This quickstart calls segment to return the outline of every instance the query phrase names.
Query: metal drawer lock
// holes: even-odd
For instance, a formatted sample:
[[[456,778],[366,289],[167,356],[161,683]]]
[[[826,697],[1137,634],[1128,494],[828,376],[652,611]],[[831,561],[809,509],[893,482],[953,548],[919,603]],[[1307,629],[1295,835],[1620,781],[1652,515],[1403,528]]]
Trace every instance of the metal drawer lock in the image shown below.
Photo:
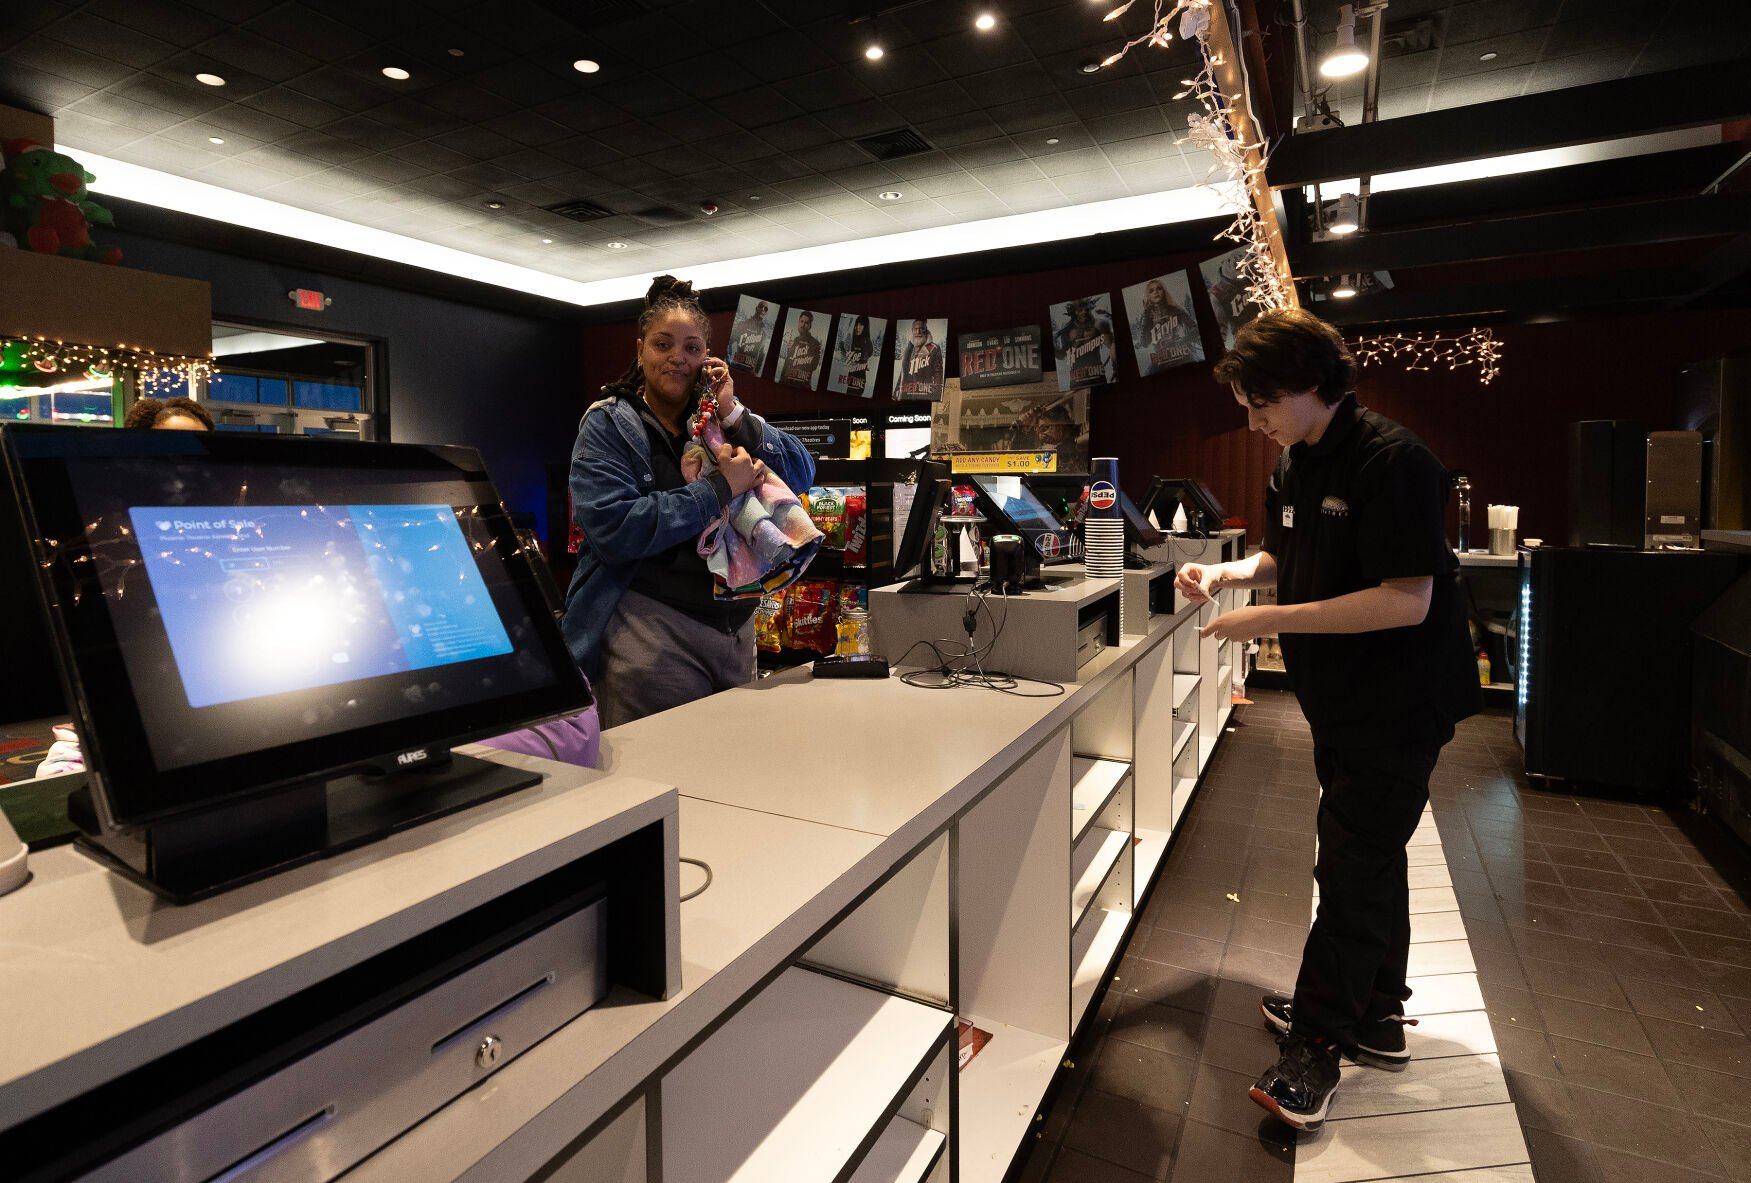
[[[478,1066],[483,1069],[489,1069],[496,1065],[501,1057],[503,1046],[502,1042],[497,1036],[488,1035],[482,1039],[477,1049],[475,1059]]]

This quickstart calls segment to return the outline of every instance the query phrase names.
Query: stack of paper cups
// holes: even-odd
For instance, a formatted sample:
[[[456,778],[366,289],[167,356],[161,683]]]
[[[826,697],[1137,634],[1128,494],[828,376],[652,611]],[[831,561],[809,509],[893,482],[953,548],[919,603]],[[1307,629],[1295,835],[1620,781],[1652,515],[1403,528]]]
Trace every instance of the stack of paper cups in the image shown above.
[[[1096,577],[1122,578],[1124,569],[1125,541],[1125,525],[1118,499],[1118,463],[1116,458],[1094,458],[1092,465],[1091,480],[1085,524],[1085,569],[1088,575]],[[1124,591],[1121,583],[1121,615],[1123,611]]]

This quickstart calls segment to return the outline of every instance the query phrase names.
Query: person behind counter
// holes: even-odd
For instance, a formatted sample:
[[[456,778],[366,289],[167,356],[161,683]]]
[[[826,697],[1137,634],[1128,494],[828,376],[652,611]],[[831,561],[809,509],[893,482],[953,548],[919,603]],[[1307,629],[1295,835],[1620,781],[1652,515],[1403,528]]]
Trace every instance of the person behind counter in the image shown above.
[[[1409,1062],[1403,1014],[1410,935],[1407,848],[1426,806],[1430,776],[1456,722],[1482,709],[1457,586],[1458,566],[1444,535],[1448,474],[1424,443],[1405,428],[1359,405],[1353,392],[1356,364],[1336,329],[1303,310],[1265,312],[1243,329],[1213,372],[1247,411],[1248,424],[1286,449],[1268,485],[1263,547],[1247,559],[1212,565],[1186,564],[1176,577],[1181,592],[1202,603],[1219,587],[1277,587],[1278,605],[1231,609],[1206,626],[1204,633],[1239,642],[1279,634],[1287,673],[1311,728],[1321,796],[1317,819],[1319,907],[1306,941],[1293,997],[1266,995],[1260,1011],[1280,1036],[1281,1058],[1251,1089],[1251,1098],[1296,1130],[1322,1124],[1340,1079],[1339,1055],[1376,1068],[1401,1069]]]
[[[124,418],[124,427],[134,429],[211,431],[215,429],[214,421],[208,411],[194,400],[181,396],[163,400],[149,397],[136,400]]]
[[[710,324],[690,284],[665,275],[651,282],[639,320],[636,359],[623,378],[607,386],[582,417],[569,471],[572,514],[583,535],[577,568],[570,583],[562,626],[571,652],[593,684],[604,730],[750,681],[754,671],[753,600],[715,600],[711,574],[696,546],[699,535],[733,498],[755,486],[769,466],[791,489],[805,490],[813,483],[814,459],[796,438],[769,425],[737,400],[730,369],[709,351]],[[706,384],[713,390],[726,443],[717,454],[718,470],[688,483],[680,468],[688,424]]]

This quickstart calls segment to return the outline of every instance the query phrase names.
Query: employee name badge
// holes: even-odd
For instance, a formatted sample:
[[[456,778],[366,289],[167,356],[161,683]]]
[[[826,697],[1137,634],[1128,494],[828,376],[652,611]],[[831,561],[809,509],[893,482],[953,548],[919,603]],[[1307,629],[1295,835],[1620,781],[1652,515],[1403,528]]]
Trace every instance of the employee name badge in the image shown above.
[[[1281,518],[1282,528],[1293,528],[1294,522],[1294,507],[1291,505],[1286,505],[1282,507]]]

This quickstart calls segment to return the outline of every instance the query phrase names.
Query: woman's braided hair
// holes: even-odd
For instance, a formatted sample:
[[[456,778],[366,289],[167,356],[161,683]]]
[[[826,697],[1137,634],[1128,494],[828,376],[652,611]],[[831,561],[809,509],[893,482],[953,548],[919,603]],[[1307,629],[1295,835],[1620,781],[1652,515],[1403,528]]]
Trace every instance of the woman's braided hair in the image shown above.
[[[709,350],[710,327],[708,318],[691,282],[681,280],[666,274],[655,277],[647,290],[637,322],[639,336],[642,340],[651,325],[669,313],[679,311],[696,321],[706,339]],[[620,383],[636,388],[643,378],[636,356]]]

